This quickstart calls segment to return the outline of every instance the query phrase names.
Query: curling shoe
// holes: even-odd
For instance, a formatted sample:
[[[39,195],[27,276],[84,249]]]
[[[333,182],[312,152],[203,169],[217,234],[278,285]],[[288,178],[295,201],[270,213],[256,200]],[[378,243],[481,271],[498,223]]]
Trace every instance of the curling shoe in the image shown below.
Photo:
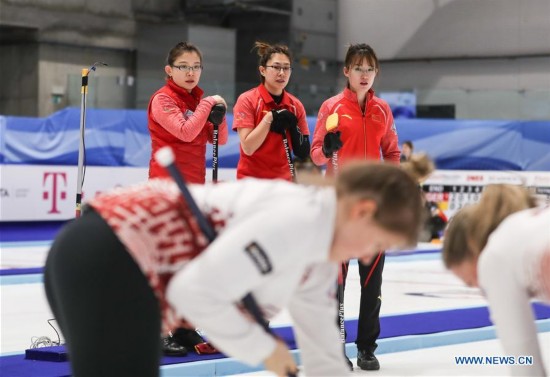
[[[373,371],[380,369],[380,365],[378,360],[373,352],[364,350],[358,350],[357,359],[357,365],[360,369],[364,370]]]
[[[179,344],[187,348],[188,350],[193,351],[200,355],[203,354],[212,354],[220,352],[209,343],[205,341],[199,333],[195,329],[177,328],[172,334],[172,338]]]
[[[177,343],[173,337],[169,335],[170,336],[163,337],[162,340],[162,350],[164,355],[167,356],[176,356],[181,357],[186,356],[188,352],[186,348],[183,346]]]

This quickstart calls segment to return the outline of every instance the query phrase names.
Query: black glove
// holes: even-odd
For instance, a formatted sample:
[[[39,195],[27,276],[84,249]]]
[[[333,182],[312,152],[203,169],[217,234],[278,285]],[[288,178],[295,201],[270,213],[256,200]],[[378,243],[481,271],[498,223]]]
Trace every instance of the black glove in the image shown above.
[[[212,107],[211,111],[208,118],[208,121],[215,125],[218,125],[222,122],[226,112],[226,108],[223,104],[219,103]]]
[[[303,135],[298,127],[290,128],[290,139],[292,146],[292,150],[295,156],[301,159],[305,159],[309,157],[310,153],[310,144],[308,135]]]
[[[323,154],[328,158],[332,157],[333,153],[337,151],[342,148],[343,144],[340,137],[341,133],[339,130],[335,132],[330,132],[325,135],[322,148]]]
[[[273,120],[270,127],[270,131],[284,135],[287,129],[293,129],[297,127],[298,120],[295,115],[291,112],[285,109],[281,109],[279,110],[272,110]]]

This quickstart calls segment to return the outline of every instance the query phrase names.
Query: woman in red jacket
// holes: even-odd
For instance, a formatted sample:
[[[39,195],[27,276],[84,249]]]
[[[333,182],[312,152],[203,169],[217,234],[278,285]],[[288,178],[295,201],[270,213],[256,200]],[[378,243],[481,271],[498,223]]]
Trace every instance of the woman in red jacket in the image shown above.
[[[392,114],[389,105],[383,100],[375,96],[372,86],[379,71],[379,62],[373,49],[368,44],[356,44],[349,47],[345,58],[343,72],[348,79],[346,88],[340,93],[324,102],[320,108],[312,142],[311,155],[313,162],[318,165],[327,164],[327,174],[334,174],[336,169],[350,160],[383,160],[398,164],[400,160],[397,135]],[[382,249],[377,258],[370,264],[358,263],[361,280],[361,300],[356,344],[358,349],[357,365],[365,370],[377,370],[381,367],[374,353],[377,346],[376,341],[380,332],[379,316],[381,304],[381,292],[382,274],[385,257]],[[344,283],[346,278],[348,264],[343,267]],[[326,124],[330,115],[332,120]]]
[[[234,118],[232,128],[238,132],[241,144],[240,151],[240,157],[237,168],[237,179],[248,177],[274,179],[278,178],[291,180],[291,163],[287,156],[283,139],[290,140],[294,155],[301,159],[307,158],[310,152],[309,133],[304,106],[298,99],[285,90],[290,78],[292,70],[291,64],[292,60],[288,47],[283,45],[271,45],[261,42],[255,42],[259,57],[260,85],[240,95],[233,109]]]
[[[152,157],[159,148],[170,145],[174,151],[176,159],[176,164],[188,183],[204,183],[206,170],[206,142],[213,143],[213,124],[208,119],[213,106],[220,103],[226,106],[225,100],[219,95],[210,96],[203,98],[203,91],[198,85],[202,71],[202,55],[199,49],[191,43],[180,42],[170,50],[165,68],[167,77],[165,86],[158,90],[151,98],[148,109],[148,126],[152,142]],[[168,175],[165,170],[151,157],[149,171],[149,178],[163,177]],[[228,135],[227,126],[225,118],[219,126],[218,141],[220,145],[226,144]]]
[[[219,104],[226,106],[224,99],[218,95],[202,98],[204,92],[198,85],[202,71],[202,55],[200,51],[195,45],[185,42],[180,42],[170,50],[165,68],[167,77],[165,86],[158,90],[151,98],[148,109],[148,126],[152,142],[152,152],[149,169],[149,178],[165,177],[169,176],[165,168],[159,165],[153,157],[157,150],[168,145],[172,147],[176,159],[175,163],[187,182],[199,184],[205,184],[206,166],[206,142],[213,143],[213,124],[208,121],[211,112],[214,105]],[[208,346],[197,332],[182,328],[173,329],[172,335],[163,339],[163,352],[168,355],[181,356],[186,354],[188,349],[193,349],[198,353],[210,353],[216,351]],[[227,142],[228,133],[225,117],[219,126],[218,142],[222,145]]]

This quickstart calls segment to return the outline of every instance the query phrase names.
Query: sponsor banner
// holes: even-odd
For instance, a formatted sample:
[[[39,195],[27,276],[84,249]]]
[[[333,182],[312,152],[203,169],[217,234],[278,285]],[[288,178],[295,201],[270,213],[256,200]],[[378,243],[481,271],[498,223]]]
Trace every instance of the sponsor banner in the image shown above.
[[[67,220],[75,217],[76,209],[77,167],[69,166],[29,165],[0,165],[0,221],[32,221],[55,220]],[[149,168],[116,167],[104,167],[90,166],[85,169],[84,182],[82,189],[82,203],[104,191],[117,187],[126,186],[147,180]],[[235,169],[220,169],[219,174],[220,180],[229,180],[235,177]],[[207,171],[207,178],[211,177],[211,172]]]
[[[422,187],[426,197],[426,200],[436,202],[441,210],[443,210],[447,217],[451,217],[457,211],[467,205],[478,201],[485,186],[492,184],[508,184],[523,185],[529,188],[534,195],[538,198],[541,204],[550,204],[550,172],[499,171],[471,171],[449,170],[437,170],[424,182]]]
[[[0,221],[31,221],[54,220],[68,220],[75,217],[76,211],[76,191],[78,170],[76,166],[28,165],[0,165]],[[85,171],[82,189],[82,203],[104,191],[117,187],[127,186],[147,180],[148,168],[88,166]],[[218,175],[220,181],[233,179],[236,175],[235,169],[220,169]],[[211,171],[207,170],[207,178],[212,176]]]
[[[34,165],[0,165],[2,197],[0,207],[0,221],[7,221],[67,220],[74,217],[76,212],[77,167],[69,166]],[[118,186],[124,186],[146,180],[148,168],[108,167],[86,167],[82,192],[83,196],[82,202],[102,192]]]

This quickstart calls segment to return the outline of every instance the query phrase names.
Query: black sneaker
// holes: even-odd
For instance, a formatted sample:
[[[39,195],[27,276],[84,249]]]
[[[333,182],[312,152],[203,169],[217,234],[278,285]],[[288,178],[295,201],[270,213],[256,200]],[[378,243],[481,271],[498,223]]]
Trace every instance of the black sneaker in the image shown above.
[[[209,343],[205,341],[202,337],[196,330],[192,329],[178,328],[172,332],[172,337],[176,343],[189,349],[187,350],[193,351],[200,355],[203,354],[211,354],[218,353],[218,350]]]
[[[364,370],[368,370],[372,371],[380,369],[380,365],[378,360],[372,351],[358,350],[357,359],[357,365],[360,369]]]
[[[175,341],[172,336],[167,336],[163,338],[162,339],[162,350],[164,355],[169,356],[177,356],[181,357],[186,356],[188,352],[186,348]]]

